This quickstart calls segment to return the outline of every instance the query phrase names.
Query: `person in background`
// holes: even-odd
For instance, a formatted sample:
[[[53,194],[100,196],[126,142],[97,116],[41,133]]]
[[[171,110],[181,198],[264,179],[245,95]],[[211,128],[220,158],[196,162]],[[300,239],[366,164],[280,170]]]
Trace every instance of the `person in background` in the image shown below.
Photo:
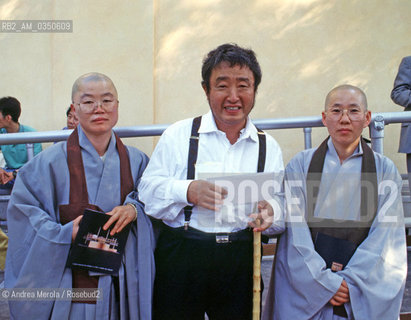
[[[66,112],[67,122],[67,126],[63,128],[63,130],[70,129],[74,129],[77,127],[78,123],[79,122],[74,110],[74,106],[71,104],[68,108]]]
[[[399,66],[398,72],[394,82],[394,87],[391,93],[391,98],[393,102],[403,107],[404,107],[404,111],[411,111],[411,55],[403,58]],[[406,122],[401,125],[400,143],[398,152],[402,153],[406,153],[406,160],[408,175],[408,180],[410,189],[411,191],[411,123]]]
[[[27,149],[25,144],[15,144],[11,145],[1,145],[0,148],[6,163],[6,168],[0,168],[0,183],[11,188],[18,170],[28,161]],[[19,119],[21,112],[21,106],[19,101],[13,97],[4,97],[0,99],[0,133],[2,134],[6,133],[29,132],[33,132],[37,130],[19,123]],[[36,155],[42,151],[42,147],[40,143],[34,143],[34,155]]]

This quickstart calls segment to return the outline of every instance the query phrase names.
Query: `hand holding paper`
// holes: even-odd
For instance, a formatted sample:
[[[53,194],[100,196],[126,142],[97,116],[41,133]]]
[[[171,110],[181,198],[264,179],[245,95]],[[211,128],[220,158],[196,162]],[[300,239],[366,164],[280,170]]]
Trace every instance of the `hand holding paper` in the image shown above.
[[[215,227],[216,226],[230,226],[231,229],[244,229],[248,225],[258,230],[266,230],[273,222],[274,209],[270,204],[273,197],[281,188],[281,184],[277,181],[274,173],[264,173],[226,174],[218,176],[204,173],[199,174],[199,178],[203,178],[207,181],[201,181],[206,186],[210,187],[212,192],[209,195],[212,205],[208,207],[202,206],[216,213],[214,221],[206,217],[209,212],[205,209],[200,211],[201,223],[205,226]],[[262,225],[258,228],[252,221],[249,225],[250,220],[254,220],[258,218]],[[204,197],[207,193],[207,190],[203,189],[197,193]],[[193,185],[198,182],[198,180],[191,183],[189,187]],[[217,194],[220,189],[224,193]],[[255,215],[250,217],[250,213]]]
[[[187,198],[188,202],[206,209],[215,211],[219,211],[220,207],[223,203],[224,198],[227,194],[227,190],[213,183],[202,180],[195,180],[190,183],[187,192]]]
[[[107,230],[115,221],[116,223],[110,232],[110,235],[113,235],[122,231],[125,226],[126,226],[135,219],[136,213],[132,206],[126,205],[120,205],[122,206],[118,206],[114,207],[112,211],[106,213],[107,215],[111,215],[110,219],[104,225],[103,230]]]
[[[89,209],[85,209],[83,215],[75,219],[73,225],[73,234],[76,233],[75,239],[71,246],[69,254],[67,258],[66,266],[72,268],[79,268],[93,272],[109,274],[117,274],[121,264],[122,258],[130,229],[130,223],[122,230],[114,235],[109,234],[110,229],[104,231],[102,227],[113,217],[101,212]]]
[[[74,241],[77,235],[79,229],[79,225],[81,220],[83,216],[82,214],[81,216],[79,216],[75,219],[73,221],[72,238],[72,242]]]

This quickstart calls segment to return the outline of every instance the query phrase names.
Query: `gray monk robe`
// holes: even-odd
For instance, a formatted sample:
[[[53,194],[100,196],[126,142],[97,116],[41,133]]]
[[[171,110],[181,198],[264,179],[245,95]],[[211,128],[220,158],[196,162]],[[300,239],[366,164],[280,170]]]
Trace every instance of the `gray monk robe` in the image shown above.
[[[67,144],[64,142],[53,145],[41,153],[21,169],[11,197],[8,209],[9,247],[6,265],[5,284],[6,288],[71,288],[76,285],[72,270],[65,266],[71,243],[72,231],[72,222],[63,221],[61,209],[74,201],[70,197],[70,174],[67,162]],[[109,275],[93,277],[104,298],[95,304],[59,300],[53,301],[9,301],[10,311],[12,319],[151,319],[151,301],[154,270],[153,249],[154,243],[150,220],[144,215],[143,206],[138,202],[136,187],[148,160],[146,155],[134,148],[122,146],[129,159],[132,177],[131,192],[124,201],[135,203],[139,212],[137,222],[133,222],[126,245],[124,257],[118,275],[118,302],[115,293],[113,278]],[[79,126],[78,131],[78,139],[87,186],[81,193],[88,193],[87,207],[97,206],[105,212],[111,211],[114,207],[122,204],[121,194],[122,178],[118,143],[113,133],[103,161]]]
[[[328,302],[338,290],[343,279],[348,283],[350,297],[350,302],[343,305],[349,319],[397,319],[401,304],[407,271],[406,250],[401,193],[402,180],[392,161],[378,153],[374,153],[378,190],[376,217],[373,221],[366,237],[360,244],[344,269],[336,272],[326,267],[325,261],[315,250],[312,235],[306,221],[308,214],[306,177],[315,149],[299,152],[289,163],[285,172],[286,217],[287,227],[285,233],[281,236],[274,269],[262,319],[345,319],[334,313],[333,308]],[[341,164],[337,152],[329,139],[314,214],[315,218],[338,219],[351,221],[347,226],[361,220],[361,173],[363,150],[360,144],[354,154]],[[369,195],[373,194],[372,186]]]

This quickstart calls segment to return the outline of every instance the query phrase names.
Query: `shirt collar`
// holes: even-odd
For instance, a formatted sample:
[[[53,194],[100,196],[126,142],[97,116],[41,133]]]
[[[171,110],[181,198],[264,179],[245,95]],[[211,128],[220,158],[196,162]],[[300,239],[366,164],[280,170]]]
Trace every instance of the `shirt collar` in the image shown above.
[[[203,118],[202,119],[201,124],[199,129],[199,133],[221,132],[217,127],[215,120],[211,111],[211,110],[201,117]],[[249,138],[256,142],[258,141],[258,135],[257,130],[255,126],[252,122],[250,118],[248,116],[247,121],[245,128],[242,129],[241,132],[240,136],[238,140]]]

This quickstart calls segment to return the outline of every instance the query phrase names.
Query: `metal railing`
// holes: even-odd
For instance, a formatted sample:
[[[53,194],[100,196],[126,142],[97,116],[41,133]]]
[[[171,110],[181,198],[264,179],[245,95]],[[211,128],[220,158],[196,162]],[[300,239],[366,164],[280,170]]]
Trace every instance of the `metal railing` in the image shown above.
[[[312,147],[312,128],[323,126],[320,116],[313,116],[309,117],[301,117],[277,119],[267,119],[253,120],[254,124],[263,130],[303,128],[304,140],[304,145],[306,149]],[[33,158],[33,143],[54,142],[66,140],[73,130],[59,130],[57,131],[35,132],[29,132],[6,134],[0,134],[0,145],[7,144],[27,144],[28,159]],[[385,125],[394,123],[411,122],[411,112],[392,112],[390,113],[377,113],[372,116],[372,120],[369,127],[372,144],[372,148],[379,153],[383,153],[383,147],[384,129]],[[165,124],[161,125],[154,125],[123,127],[118,127],[114,129],[119,136],[124,138],[131,137],[138,137],[157,136],[161,135],[168,125]],[[6,225],[6,221],[1,221],[6,219],[5,214],[9,195],[0,195],[0,224]],[[403,197],[405,211],[409,211],[411,202],[408,195]],[[411,218],[406,217],[406,224],[407,228],[411,228]]]
[[[312,128],[317,127],[323,127],[321,116],[310,116],[308,117],[280,118],[274,119],[265,119],[253,120],[253,123],[261,129],[265,130],[280,129],[303,128],[305,149],[312,148],[312,140],[311,136]],[[0,145],[9,144],[28,144],[28,151],[31,150],[32,155],[33,146],[29,144],[47,142],[54,142],[66,140],[73,130],[57,130],[59,131],[28,132],[5,134],[0,134]],[[385,113],[376,113],[372,115],[372,120],[369,127],[373,150],[383,154],[384,127],[389,124],[396,123],[411,122],[411,112],[387,112]],[[169,125],[163,124],[161,125],[151,125],[124,127],[117,127],[113,129],[121,138],[134,137],[160,136]]]

